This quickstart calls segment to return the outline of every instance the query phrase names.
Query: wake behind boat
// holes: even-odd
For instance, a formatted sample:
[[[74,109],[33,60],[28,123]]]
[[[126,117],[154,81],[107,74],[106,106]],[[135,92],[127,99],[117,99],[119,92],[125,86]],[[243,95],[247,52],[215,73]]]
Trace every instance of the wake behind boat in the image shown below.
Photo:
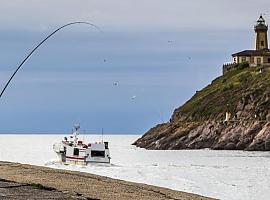
[[[71,134],[68,139],[66,136],[60,143],[56,143],[53,145],[53,149],[57,154],[58,155],[61,162],[67,164],[78,164],[99,163],[110,163],[110,159],[111,159],[109,151],[108,142],[98,142],[85,144],[83,140],[79,140],[78,138],[80,125],[75,125],[72,132],[72,136]]]

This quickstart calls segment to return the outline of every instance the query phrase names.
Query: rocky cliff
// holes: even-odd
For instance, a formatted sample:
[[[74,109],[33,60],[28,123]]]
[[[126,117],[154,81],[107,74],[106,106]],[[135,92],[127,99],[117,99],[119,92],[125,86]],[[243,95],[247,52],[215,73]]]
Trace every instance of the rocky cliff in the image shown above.
[[[229,72],[222,76],[216,79],[209,85],[202,90],[197,92],[192,98],[183,105],[175,110],[169,122],[158,125],[150,130],[134,143],[136,146],[149,149],[200,149],[205,148],[231,150],[259,150],[261,151],[270,150],[270,71],[267,69],[253,68],[244,65],[240,65],[233,71]],[[226,112],[230,113],[231,117],[228,121],[224,121]]]

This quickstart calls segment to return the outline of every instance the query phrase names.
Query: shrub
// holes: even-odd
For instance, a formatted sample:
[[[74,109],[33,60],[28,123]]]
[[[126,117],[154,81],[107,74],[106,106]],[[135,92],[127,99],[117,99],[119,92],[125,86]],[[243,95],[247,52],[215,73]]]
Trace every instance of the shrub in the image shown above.
[[[232,90],[234,88],[234,84],[233,83],[229,83],[231,84],[225,86],[225,87],[222,88],[222,91]]]
[[[240,63],[236,64],[235,68],[239,70],[241,70],[249,67],[250,66],[248,62],[242,62],[244,63]]]

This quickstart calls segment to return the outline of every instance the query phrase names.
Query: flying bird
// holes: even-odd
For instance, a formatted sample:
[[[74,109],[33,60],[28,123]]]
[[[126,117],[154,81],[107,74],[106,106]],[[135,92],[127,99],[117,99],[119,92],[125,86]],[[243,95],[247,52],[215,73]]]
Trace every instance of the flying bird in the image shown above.
[[[173,40],[168,40],[168,43],[175,43],[177,41]]]
[[[119,81],[115,81],[113,84],[114,86],[118,86],[119,85]]]

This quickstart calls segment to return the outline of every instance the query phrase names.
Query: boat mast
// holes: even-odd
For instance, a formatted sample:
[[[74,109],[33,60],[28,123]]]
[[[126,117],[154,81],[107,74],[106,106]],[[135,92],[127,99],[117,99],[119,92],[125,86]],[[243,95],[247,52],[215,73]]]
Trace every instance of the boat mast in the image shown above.
[[[80,124],[75,124],[74,127],[73,135],[74,139],[74,145],[76,146],[77,145],[78,137],[77,137],[79,134]]]

